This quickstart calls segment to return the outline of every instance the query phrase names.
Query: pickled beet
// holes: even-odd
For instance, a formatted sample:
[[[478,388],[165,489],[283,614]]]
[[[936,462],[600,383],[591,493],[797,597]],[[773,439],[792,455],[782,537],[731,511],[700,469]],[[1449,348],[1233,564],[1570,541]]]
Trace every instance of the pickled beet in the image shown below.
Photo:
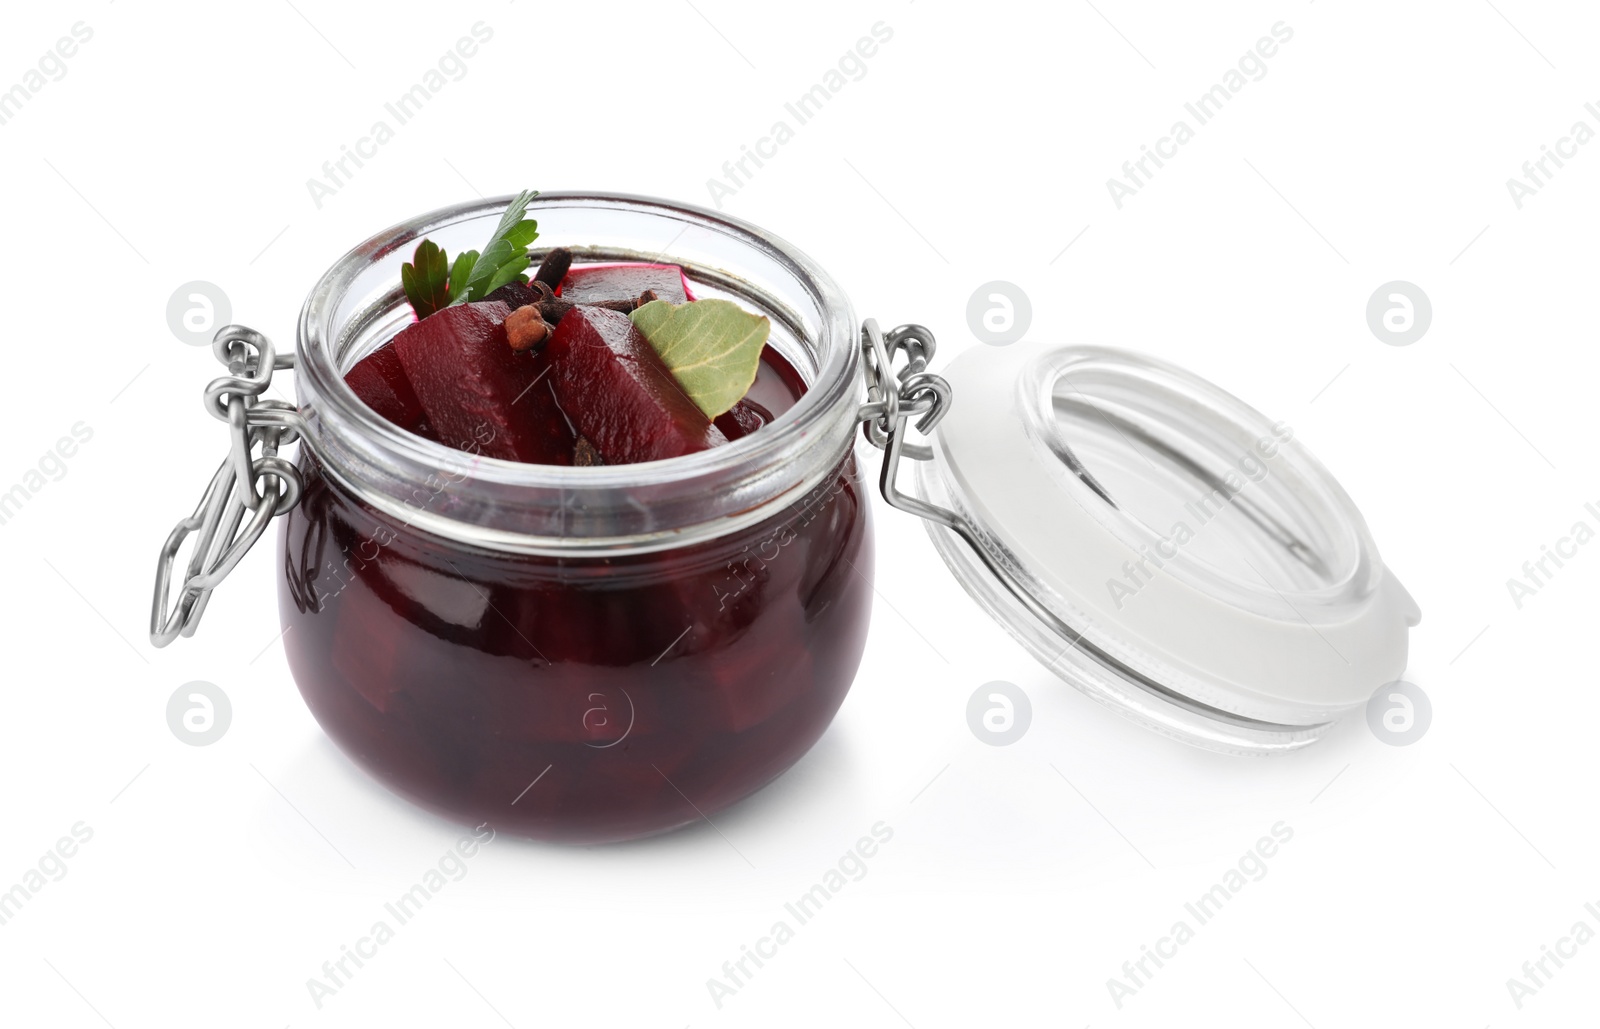
[[[512,310],[534,303],[539,299],[539,294],[528,284],[513,281],[498,288],[489,294],[485,299],[492,302],[496,301],[504,303]]]
[[[608,464],[626,464],[681,456],[726,443],[726,438],[680,388],[655,351],[626,314],[601,308],[577,307],[563,316],[545,349],[556,399],[578,432],[588,440]]]
[[[550,463],[550,454],[514,405],[533,384],[538,374],[532,355],[510,350],[503,323],[510,310],[498,301],[449,307],[403,329],[392,343],[436,438],[446,445],[484,456],[525,462]]]
[[[751,434],[772,420],[772,414],[760,405],[748,400],[740,400],[733,408],[714,419],[714,424],[730,442]]]
[[[404,429],[415,432],[423,423],[423,409],[404,371],[397,351],[391,342],[379,348],[358,362],[345,377],[345,381],[362,401],[387,420]]]
[[[510,311],[534,301],[539,294],[527,284],[511,283],[493,292],[489,301],[448,308],[410,326],[351,368],[345,379],[358,396],[388,421],[426,438],[481,455],[532,463],[572,466],[579,434],[584,435],[605,464],[619,464],[678,456],[750,435],[790,406],[805,387],[795,372],[769,346],[747,396],[709,425],[624,315],[588,306],[572,309],[538,352],[511,352],[503,324]],[[647,288],[676,303],[694,296],[678,265],[636,264],[576,265],[562,279],[562,295],[581,304],[635,298]]]
[[[289,662],[311,711],[341,749],[388,787],[450,818],[540,838],[588,843],[629,838],[697,822],[756,790],[794,763],[822,734],[845,696],[863,650],[871,602],[872,548],[865,489],[851,455],[819,486],[758,524],[700,543],[641,554],[560,557],[492,552],[440,538],[365,504],[323,473],[314,454],[301,453],[306,483],[301,502],[282,521],[280,600]],[[774,419],[793,405],[805,387],[793,369],[769,348],[752,394]]]
[[[578,265],[571,268],[562,280],[557,291],[558,295],[577,304],[590,304],[614,300],[633,300],[646,290],[653,290],[659,299],[673,303],[683,303],[695,298],[680,266],[639,263]]]
[[[514,403],[516,423],[521,432],[532,438],[539,463],[572,466],[577,437],[573,424],[564,412],[555,396],[547,351],[532,354],[531,363],[534,375],[532,383]]]
[[[796,398],[806,390],[798,372],[771,347],[767,346],[763,351],[756,378],[743,399],[713,422],[729,441],[742,438],[771,422],[794,405]]]

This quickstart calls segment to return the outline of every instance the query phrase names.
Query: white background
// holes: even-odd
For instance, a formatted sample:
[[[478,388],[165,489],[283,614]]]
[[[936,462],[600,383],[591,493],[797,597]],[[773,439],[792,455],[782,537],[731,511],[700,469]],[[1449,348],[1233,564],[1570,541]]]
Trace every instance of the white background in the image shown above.
[[[1600,943],[1589,943],[1518,1009],[1505,983],[1600,905],[1594,783],[1594,617],[1600,546],[1588,545],[1518,610],[1505,584],[1597,502],[1593,235],[1600,145],[1586,146],[1518,209],[1505,183],[1600,101],[1593,8],[1547,1],[1143,3],[684,3],[138,4],[12,5],[0,49],[0,89],[18,81],[80,19],[94,36],[0,132],[4,170],[6,399],[0,490],[11,487],[80,420],[94,437],[0,532],[8,578],[0,890],[19,880],[78,821],[94,836],[0,933],[0,1021],[14,1026],[615,1025],[1573,1026],[1600,1000]],[[288,342],[303,294],[332,259],[374,231],[423,209],[520,188],[620,190],[709,204],[707,185],[880,20],[894,38],[724,206],[812,254],[846,287],[861,314],[933,326],[947,355],[973,345],[965,304],[979,283],[1008,279],[1033,298],[1031,339],[1119,344],[1181,362],[1292,425],[1360,503],[1385,558],[1423,607],[1407,677],[1433,698],[1434,724],[1415,746],[1385,746],[1358,719],[1309,751],[1267,762],[1215,756],[1143,732],[1048,676],[955,587],[913,520],[882,508],[874,631],[855,687],[825,739],[779,783],[706,825],[638,844],[584,850],[497,840],[319,1011],[305,986],[436,861],[461,831],[395,800],[336,752],[302,706],[278,647],[272,561],[263,546],[219,592],[197,637],[156,652],[144,640],[156,548],[224,452],[224,431],[199,404],[213,359],[169,333],[164,307],[179,283],[207,279],[227,291],[235,317]],[[1105,185],[1280,20],[1294,39],[1120,211]],[[895,835],[849,886],[719,1010],[706,986],[880,819]],[[479,20],[495,34],[456,80],[319,209],[306,186]],[[1106,986],[1280,820],[1295,834],[1250,885],[1119,1010]],[[1377,285],[1397,278],[1418,283],[1433,301],[1433,326],[1409,348],[1375,339],[1363,311]],[[1002,678],[1032,697],[1032,728],[1008,748],[980,743],[964,717],[973,690]],[[215,745],[188,747],[167,728],[167,697],[200,678],[232,698],[233,726]]]

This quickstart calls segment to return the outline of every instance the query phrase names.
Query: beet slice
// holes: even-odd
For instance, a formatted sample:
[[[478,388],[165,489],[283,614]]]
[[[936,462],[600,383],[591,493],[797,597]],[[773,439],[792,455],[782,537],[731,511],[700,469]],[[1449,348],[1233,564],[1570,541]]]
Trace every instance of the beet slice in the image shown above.
[[[634,463],[681,456],[726,443],[726,438],[680,388],[657,354],[626,314],[595,307],[577,307],[563,317],[546,347],[555,397],[579,434],[587,438],[608,464]]]
[[[572,267],[562,280],[556,292],[565,299],[580,304],[594,304],[604,301],[633,300],[646,290],[654,290],[658,298],[679,305],[695,298],[680,266],[643,263],[617,263],[580,265]]]
[[[522,307],[537,302],[539,295],[534,288],[527,284],[513,281],[502,286],[491,292],[485,299],[489,301],[496,301],[505,303],[513,311]]]
[[[392,567],[401,560],[393,554],[385,554],[382,563],[356,575],[346,584],[330,583],[327,591],[337,597],[329,603],[338,621],[332,636],[332,665],[350,687],[378,712],[389,713],[397,693],[453,672],[434,647],[435,637],[419,633],[397,633],[394,626],[415,616],[417,607],[401,596],[392,581],[375,582],[369,573],[375,567]]]
[[[400,427],[415,432],[423,422],[423,409],[406,375],[396,348],[389,342],[358,362],[345,376],[345,380],[359,398],[381,416]]]
[[[768,719],[813,691],[816,684],[809,650],[780,654],[763,642],[746,635],[719,650],[708,664],[708,673],[701,687],[705,703],[703,710],[711,723],[734,733],[743,732]]]
[[[764,347],[755,380],[743,398],[744,402],[756,404],[767,412],[767,422],[772,421],[794,407],[798,401],[807,391],[807,383],[800,374],[771,344]]]
[[[523,433],[531,437],[535,447],[535,456],[528,459],[537,463],[572,466],[578,437],[571,422],[556,399],[548,354],[542,350],[532,355],[534,381],[522,397],[514,402],[515,417]]]
[[[541,462],[548,451],[515,404],[533,385],[539,373],[531,355],[510,350],[503,323],[510,310],[504,303],[488,302],[451,306],[405,328],[392,343],[438,442],[482,456],[528,462]]]
[[[764,407],[747,399],[742,399],[731,409],[715,419],[714,424],[730,442],[751,434],[773,420],[773,416]]]

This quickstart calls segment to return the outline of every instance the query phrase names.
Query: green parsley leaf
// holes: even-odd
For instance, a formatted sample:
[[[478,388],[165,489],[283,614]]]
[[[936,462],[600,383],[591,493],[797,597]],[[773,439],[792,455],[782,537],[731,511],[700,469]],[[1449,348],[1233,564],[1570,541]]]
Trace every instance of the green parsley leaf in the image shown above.
[[[402,287],[419,319],[424,318],[454,302],[448,287],[449,270],[445,252],[430,240],[423,240],[416,249],[412,263],[403,264],[401,270]]]
[[[450,305],[458,302],[465,293],[474,267],[479,258],[479,251],[471,250],[458,255],[450,270]]]
[[[709,419],[729,411],[753,385],[759,366],[760,356],[770,332],[769,318],[752,314],[731,301],[719,299],[704,299],[677,305],[657,299],[633,311],[630,316],[636,328],[645,336],[681,387]]]
[[[525,217],[527,206],[538,195],[536,191],[523,191],[510,203],[482,252],[471,250],[459,254],[452,265],[446,253],[429,239],[419,243],[412,262],[403,264],[401,270],[402,289],[420,320],[448,306],[483,300],[496,289],[512,281],[527,282],[525,271],[532,261],[527,248],[538,236],[537,221]]]
[[[523,220],[504,236],[515,247],[526,247],[538,237],[537,222],[533,220]]]
[[[524,217],[528,205],[537,195],[537,191],[523,191],[510,203],[491,237],[473,266],[462,293],[455,294],[460,287],[452,282],[453,303],[481,301],[496,288],[519,278],[532,261],[526,247],[538,237],[537,222]]]

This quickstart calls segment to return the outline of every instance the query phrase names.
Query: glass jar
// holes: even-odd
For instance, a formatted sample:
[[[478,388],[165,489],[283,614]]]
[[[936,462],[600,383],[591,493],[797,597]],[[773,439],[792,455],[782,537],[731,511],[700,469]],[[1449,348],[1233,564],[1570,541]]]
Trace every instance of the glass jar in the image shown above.
[[[531,207],[543,247],[570,246],[580,261],[668,261],[684,266],[698,296],[727,298],[770,317],[772,353],[751,395],[781,414],[767,427],[723,447],[665,461],[610,467],[556,467],[488,459],[401,431],[357,399],[342,374],[410,322],[398,269],[424,236],[457,253],[487,239],[508,198],[450,208],[397,226],[358,247],[322,276],[303,308],[296,356],[278,356],[267,337],[238,325],[219,329],[212,350],[230,372],[207,387],[207,410],[229,424],[232,448],[193,513],[168,536],[158,567],[150,637],[158,647],[194,631],[212,590],[281,513],[281,614],[291,669],[312,712],[343,749],[389,787],[444,815],[544,839],[597,842],[661,832],[724,808],[783,772],[820,737],[847,693],[866,640],[872,588],[870,511],[851,445],[856,424],[885,453],[877,484],[888,504],[923,519],[956,581],[1060,679],[1160,734],[1240,756],[1278,754],[1314,744],[1402,675],[1420,608],[1379,554],[1356,505],[1288,427],[1185,370],[1124,350],[1037,342],[966,350],[938,374],[927,328],[856,323],[848,300],[818,266],[767,232],[709,211],[632,196],[543,194]],[[263,398],[275,371],[297,366],[298,404]],[[178,550],[198,534],[174,604],[168,607]],[[277,455],[295,437],[304,440],[298,468]]]
[[[343,373],[410,321],[398,268],[424,236],[457,253],[490,236],[504,203],[474,203],[430,214],[368,240],[332,267],[312,291],[301,316],[296,380],[302,428],[301,497],[280,529],[280,606],[290,667],[312,714],[345,752],[386,786],[441,814],[533,837],[580,842],[619,840],[667,830],[713,814],[770,782],[816,743],[840,706],[860,660],[869,624],[873,545],[869,508],[851,446],[860,398],[859,353],[849,302],[822,271],[780,241],[697,211],[627,197],[546,195],[535,203],[540,248],[569,245],[580,261],[660,259],[660,251],[685,268],[699,296],[725,297],[772,318],[770,345],[795,373],[793,406],[761,431],[723,447],[668,461],[612,467],[558,467],[484,458],[406,433],[375,414],[343,383]]]

